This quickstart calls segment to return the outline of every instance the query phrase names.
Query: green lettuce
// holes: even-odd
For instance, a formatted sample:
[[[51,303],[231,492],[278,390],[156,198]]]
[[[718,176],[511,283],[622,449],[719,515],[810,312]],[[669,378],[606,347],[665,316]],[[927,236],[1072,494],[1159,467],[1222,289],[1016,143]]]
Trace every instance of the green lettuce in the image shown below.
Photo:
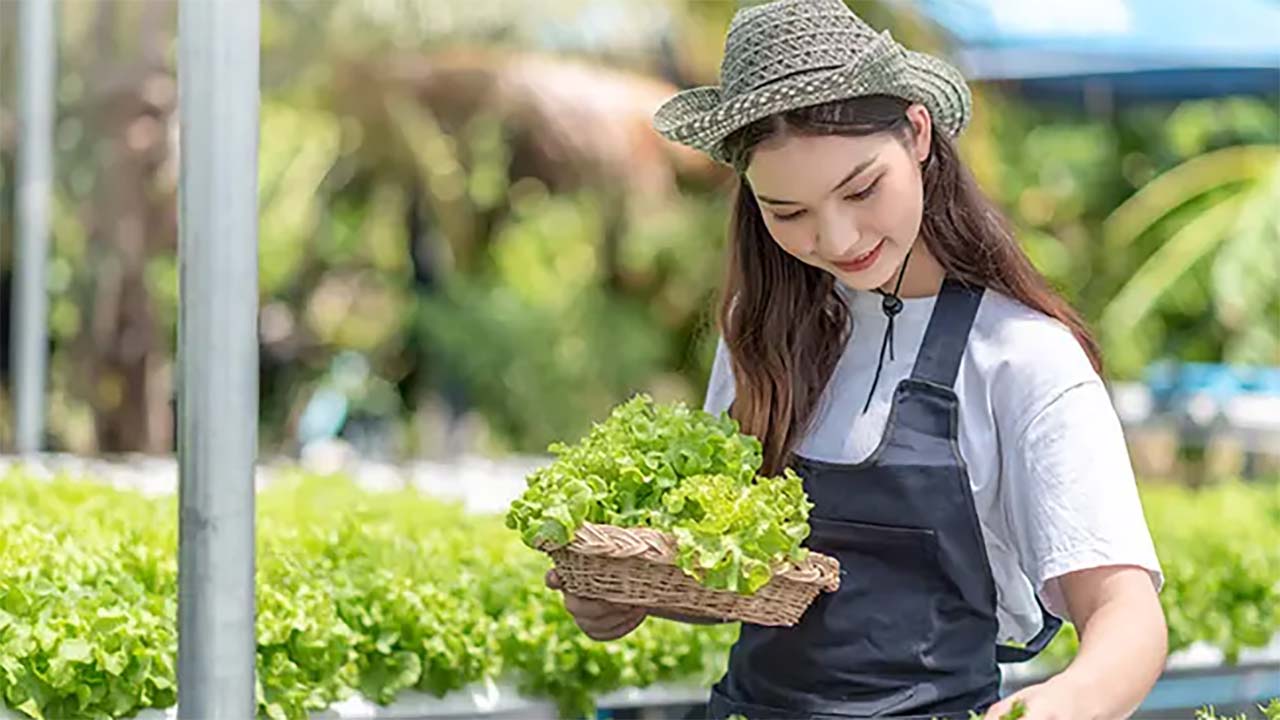
[[[761,442],[740,432],[737,423],[725,414],[717,416],[679,404],[659,404],[643,393],[616,407],[605,421],[595,424],[585,438],[573,445],[557,443],[549,447],[557,459],[529,475],[525,492],[509,506],[507,526],[520,531],[524,544],[534,548],[566,545],[585,522],[628,527],[647,527],[669,532],[677,539],[678,567],[707,587],[752,595],[785,563],[803,561],[806,552],[801,543],[809,534],[808,514],[812,506],[804,493],[802,480],[788,468],[780,477],[757,476],[762,463]]]

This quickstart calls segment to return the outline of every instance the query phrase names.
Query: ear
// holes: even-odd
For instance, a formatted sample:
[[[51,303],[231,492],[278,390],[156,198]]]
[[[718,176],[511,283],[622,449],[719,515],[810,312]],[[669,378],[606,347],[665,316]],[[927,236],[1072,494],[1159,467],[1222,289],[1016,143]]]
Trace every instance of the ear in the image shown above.
[[[930,113],[924,105],[918,103],[914,103],[906,109],[906,114],[912,126],[913,151],[918,162],[923,163],[929,156],[931,150],[932,132],[932,121]]]

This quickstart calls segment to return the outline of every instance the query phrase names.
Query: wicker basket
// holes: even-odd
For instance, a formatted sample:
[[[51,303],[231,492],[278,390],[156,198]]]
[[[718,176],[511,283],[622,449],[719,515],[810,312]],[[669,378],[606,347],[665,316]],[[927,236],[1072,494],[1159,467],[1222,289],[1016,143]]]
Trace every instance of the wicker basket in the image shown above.
[[[565,591],[586,597],[624,604],[666,609],[689,615],[775,626],[794,626],[820,591],[834,592],[839,586],[839,563],[833,558],[810,551],[806,560],[798,565],[789,565],[774,575],[767,584],[750,597],[730,591],[707,589],[676,566],[676,541],[671,535],[650,528],[626,528],[588,523],[578,530],[570,544],[558,547],[549,545],[542,548],[552,557]]]

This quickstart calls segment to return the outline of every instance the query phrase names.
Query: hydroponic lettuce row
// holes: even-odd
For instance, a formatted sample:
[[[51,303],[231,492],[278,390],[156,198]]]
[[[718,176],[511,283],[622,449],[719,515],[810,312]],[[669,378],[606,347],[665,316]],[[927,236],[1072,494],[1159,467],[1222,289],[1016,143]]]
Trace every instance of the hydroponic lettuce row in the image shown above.
[[[550,562],[541,554],[528,552],[498,518],[467,516],[459,506],[426,498],[413,491],[369,493],[343,478],[296,476],[259,493],[257,698],[259,718],[303,718],[357,692],[383,703],[410,688],[438,696],[491,679],[516,685],[524,694],[556,700],[564,717],[590,714],[597,696],[617,689],[678,681],[708,684],[721,672],[737,626],[695,627],[653,618],[623,641],[602,645],[584,636],[563,608],[562,599],[540,582]],[[176,703],[176,510],[173,498],[152,499],[89,482],[34,479],[18,471],[0,476],[0,696],[8,708],[34,718],[118,718]]]
[[[260,717],[300,719],[356,692],[386,701],[409,687],[436,694],[475,685],[487,677],[516,684],[527,696],[553,698],[565,717],[589,714],[600,694],[672,681],[706,686],[724,671],[726,653],[737,634],[737,625],[690,626],[652,618],[619,642],[600,643],[587,639],[564,610],[562,597],[541,584],[550,561],[541,553],[529,552],[499,518],[467,516],[459,506],[423,497],[412,491],[367,493],[345,478],[296,476],[259,494],[257,703]],[[86,481],[42,481],[13,470],[0,475],[0,696],[8,708],[35,718],[125,718],[144,708],[169,708],[176,702],[176,511],[173,498],[153,499]],[[1197,491],[1151,484],[1143,488],[1144,505],[1168,578],[1163,596],[1174,651],[1194,641],[1210,642],[1230,654],[1280,633],[1280,507],[1280,483],[1227,483]],[[1268,706],[1269,717],[1280,719],[1278,703]]]
[[[526,492],[512,503],[507,516],[507,527],[519,530],[526,545],[540,549],[545,542],[566,545],[584,522],[630,527],[648,527],[670,532],[677,540],[678,566],[705,586],[750,595],[764,585],[784,562],[802,562],[808,551],[800,544],[809,534],[808,515],[812,505],[804,494],[801,478],[788,468],[781,477],[757,476],[763,460],[759,440],[739,432],[738,424],[726,415],[716,416],[678,404],[658,404],[646,395],[639,395],[616,407],[605,421],[595,424],[587,436],[575,444],[554,443],[550,449],[557,459],[530,474]]]

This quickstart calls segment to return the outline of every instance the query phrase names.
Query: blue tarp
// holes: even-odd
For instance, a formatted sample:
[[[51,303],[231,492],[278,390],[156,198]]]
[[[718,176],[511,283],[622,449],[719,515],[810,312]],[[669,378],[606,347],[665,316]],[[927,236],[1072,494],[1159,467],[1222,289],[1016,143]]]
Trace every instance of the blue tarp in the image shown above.
[[[971,80],[1009,81],[1027,93],[1046,95],[1078,95],[1085,86],[1106,86],[1115,99],[1185,98],[1240,94],[1280,94],[1280,3],[1276,0],[913,0],[914,6],[942,29],[951,43],[951,58]]]

